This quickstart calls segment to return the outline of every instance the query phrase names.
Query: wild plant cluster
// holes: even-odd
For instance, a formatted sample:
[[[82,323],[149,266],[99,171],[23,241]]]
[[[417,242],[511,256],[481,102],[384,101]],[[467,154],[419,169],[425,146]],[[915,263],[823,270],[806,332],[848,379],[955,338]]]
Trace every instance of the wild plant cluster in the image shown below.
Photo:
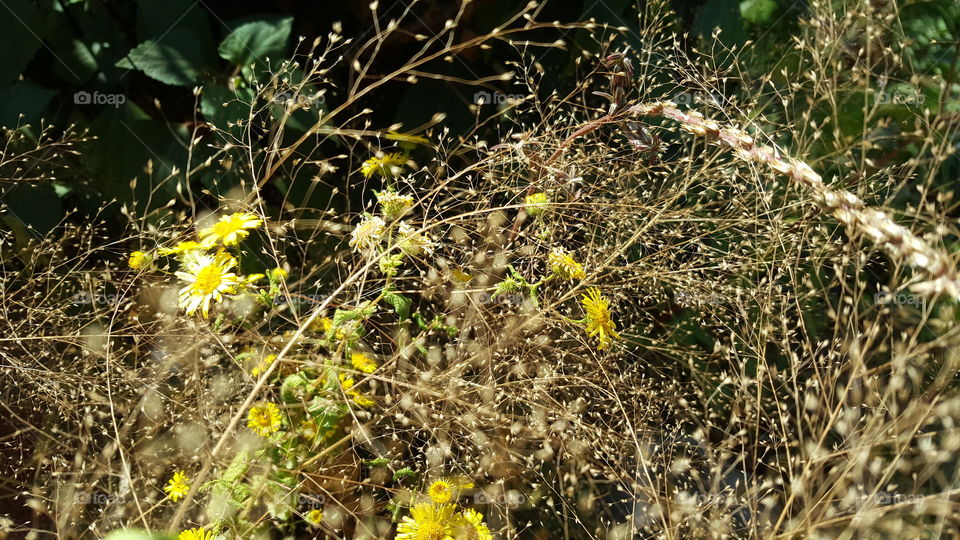
[[[949,538],[960,534],[957,369],[955,230],[951,193],[936,188],[940,165],[957,149],[956,123],[922,110],[911,117],[913,133],[894,133],[881,106],[868,99],[853,130],[836,104],[842,95],[875,93],[876,80],[911,68],[897,42],[895,1],[846,7],[812,1],[786,67],[775,62],[755,81],[742,63],[757,51],[712,50],[691,59],[672,52],[678,36],[665,2],[645,2],[642,33],[629,49],[619,31],[594,24],[540,23],[535,2],[486,35],[455,41],[456,19],[439,36],[417,36],[423,51],[394,73],[371,75],[372,60],[399,23],[381,27],[354,65],[342,66],[338,28],[293,59],[251,78],[223,107],[244,113],[191,141],[213,148],[215,158],[182,166],[241,179],[239,190],[180,186],[177,199],[146,215],[126,206],[127,235],[110,237],[94,215],[41,238],[14,228],[2,232],[2,430],[0,434],[0,538],[372,538],[419,540],[521,538]],[[443,130],[441,113],[422,126],[370,126],[363,96],[389,81],[416,82],[425,63],[498,42],[516,48],[515,76],[474,81],[510,80],[518,99],[501,102],[493,116],[478,102],[476,135],[460,139]],[[32,148],[11,130],[0,171],[37,183],[68,170],[76,133]],[[561,44],[566,31],[584,44],[573,92],[543,94],[537,51]],[[331,202],[319,209],[270,190],[309,173],[303,199],[322,192]],[[882,159],[903,140],[917,156],[904,164]],[[312,127],[297,137],[284,128],[306,117]],[[354,75],[346,85],[333,82],[343,69]],[[148,162],[142,178],[162,184]]]

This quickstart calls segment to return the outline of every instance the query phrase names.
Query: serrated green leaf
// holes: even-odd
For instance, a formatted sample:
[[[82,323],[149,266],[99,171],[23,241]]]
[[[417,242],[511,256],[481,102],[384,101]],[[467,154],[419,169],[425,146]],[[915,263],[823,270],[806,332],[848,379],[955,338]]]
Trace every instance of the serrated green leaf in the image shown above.
[[[202,73],[210,63],[210,50],[205,50],[201,43],[195,40],[187,29],[175,29],[163,37],[162,41],[146,40],[129,52],[126,61],[122,60],[117,63],[117,67],[126,67],[131,65],[148,76],[166,84],[177,86],[190,86],[200,82]]]
[[[0,8],[0,30],[6,42],[12,46],[5,47],[4,54],[0,55],[0,85],[17,80],[18,75],[24,70],[40,46],[45,27],[41,22],[40,15],[33,3],[27,0],[6,0]]]
[[[232,31],[219,45],[218,52],[221,57],[242,68],[268,57],[279,58],[285,56],[288,41],[293,21],[293,17],[263,17],[238,23]]]
[[[384,295],[384,301],[391,305],[395,313],[397,314],[400,321],[407,319],[410,315],[410,311],[412,303],[411,299],[395,293],[388,293]]]
[[[416,472],[409,468],[402,468],[394,472],[393,479],[394,481],[398,481],[404,478],[407,478],[416,475]]]

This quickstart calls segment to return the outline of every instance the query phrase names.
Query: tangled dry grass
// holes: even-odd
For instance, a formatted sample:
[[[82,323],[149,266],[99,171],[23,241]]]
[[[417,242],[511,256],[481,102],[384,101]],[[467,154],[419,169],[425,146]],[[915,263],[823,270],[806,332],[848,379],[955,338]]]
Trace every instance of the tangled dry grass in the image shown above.
[[[579,85],[569,95],[540,95],[534,43],[518,41],[534,31],[571,31],[593,38],[606,53],[616,50],[617,32],[588,23],[567,26],[535,22],[538,8],[530,5],[506,26],[463,43],[436,35],[402,70],[369,80],[375,51],[398,26],[388,26],[357,55],[355,85],[338,89],[329,83],[343,39],[335,33],[309,50],[306,77],[293,83],[280,66],[234,126],[216,126],[218,159],[183,166],[190,173],[210,166],[242,182],[233,192],[190,191],[148,216],[128,208],[129,229],[122,239],[110,236],[97,216],[37,239],[17,229],[3,232],[2,403],[0,426],[0,537],[97,538],[128,527],[163,534],[201,526],[230,538],[306,537],[387,538],[430,483],[440,478],[470,478],[460,505],[479,509],[496,538],[948,538],[960,535],[959,495],[956,276],[948,245],[957,237],[948,193],[923,190],[923,204],[904,212],[889,204],[905,186],[928,187],[956,139],[953,124],[916,114],[917,160],[907,164],[877,163],[869,151],[887,145],[874,107],[856,138],[840,133],[837,95],[864,92],[900,59],[888,33],[897,5],[867,6],[853,15],[815,1],[794,49],[806,80],[738,80],[738,56],[719,66],[719,50],[695,59],[673,56],[666,4],[648,2],[640,50],[604,58],[584,51]],[[518,51],[518,99],[497,113],[513,118],[493,141],[475,137],[455,139],[434,120],[417,131],[367,125],[362,98],[379,84],[421,76],[426,62],[494,41],[510,42]],[[127,269],[127,254],[193,238],[219,214],[250,212],[266,222],[241,247],[245,274],[281,267],[287,276],[271,280],[268,305],[240,299],[219,304],[210,319],[185,316],[177,305],[178,280],[167,267]],[[376,215],[393,228],[374,192],[389,189],[413,199],[403,221],[423,245],[414,250],[384,239],[381,249],[356,249],[356,226]],[[372,406],[324,393],[323,403],[342,402],[344,413],[320,428],[309,418],[330,369],[346,374]],[[607,300],[620,338],[604,349],[584,329],[582,295],[596,286]],[[280,438],[262,438],[245,426],[249,409],[265,400],[283,406]],[[327,209],[270,197],[270,182],[298,179],[305,170],[313,176],[303,198],[322,192]],[[325,92],[330,108],[311,111],[314,127],[292,139],[283,127],[293,113]],[[582,266],[581,278],[553,277],[550,254],[560,248]],[[162,488],[179,469],[187,472],[193,488],[176,502]],[[279,92],[295,94],[279,121],[263,114]],[[364,175],[361,162],[402,152],[399,162]],[[712,97],[689,108],[660,101],[678,93]],[[352,352],[376,360],[372,373],[349,365]],[[10,149],[2,164],[29,161]],[[334,138],[346,153],[322,154]],[[834,109],[814,122],[810,112]]]

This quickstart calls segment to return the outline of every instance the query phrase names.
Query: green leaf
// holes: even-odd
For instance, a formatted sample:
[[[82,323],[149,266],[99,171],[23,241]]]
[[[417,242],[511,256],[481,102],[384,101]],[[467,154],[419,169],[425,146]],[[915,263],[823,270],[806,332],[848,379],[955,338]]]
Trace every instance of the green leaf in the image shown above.
[[[776,0],[742,0],[739,7],[742,18],[752,24],[763,24],[769,22],[776,11],[778,6]]]
[[[251,113],[250,106],[254,99],[253,92],[247,88],[241,88],[234,91],[220,85],[209,85],[204,87],[201,95],[200,110],[206,120],[220,129],[236,137],[240,137],[245,129],[237,124],[238,121],[248,119]]]
[[[205,50],[200,42],[194,40],[190,31],[185,29],[174,29],[163,37],[162,41],[146,40],[130,51],[126,60],[117,63],[117,67],[127,67],[131,65],[148,76],[161,82],[176,86],[190,86],[200,82],[202,74],[210,64],[210,50]]]
[[[26,83],[17,83],[0,89],[0,126],[12,128],[25,124],[36,126],[50,101],[57,92]],[[21,114],[25,117],[23,121],[18,120]]]
[[[91,127],[91,133],[99,139],[83,145],[84,158],[89,170],[97,175],[97,186],[106,197],[136,204],[140,211],[146,211],[147,206],[157,207],[166,203],[170,197],[175,196],[177,183],[183,181],[182,169],[187,160],[186,142],[190,135],[183,126],[170,125],[154,120],[130,100],[119,107],[105,106]],[[153,175],[147,175],[143,169],[149,159],[153,165]],[[175,166],[182,171],[177,175],[171,174]],[[132,190],[130,182],[136,178],[137,182]]]
[[[392,292],[384,295],[384,301],[391,305],[394,311],[398,316],[400,321],[407,319],[410,315],[410,311],[412,303],[411,299]]]
[[[281,387],[281,398],[284,403],[292,404],[299,403],[309,395],[313,382],[306,374],[300,373],[295,373],[286,377]]]
[[[293,17],[261,17],[260,18],[237,23],[231,33],[219,44],[218,51],[220,56],[240,67],[245,67],[252,63],[262,60],[267,57],[279,58],[285,55],[288,39],[291,32]]]
[[[15,81],[31,60],[41,44],[41,38],[44,32],[44,27],[40,22],[40,16],[33,3],[26,0],[4,0],[0,5],[0,32],[8,46],[4,47],[4,51],[0,58],[0,84]]]
[[[416,472],[409,468],[403,468],[396,471],[393,476],[393,479],[395,482],[408,477],[415,476]]]
[[[710,40],[715,29],[719,28],[722,33],[717,37],[722,43],[729,47],[736,45],[742,45],[747,39],[747,35],[740,13],[739,0],[709,0],[699,9],[693,24],[693,29],[703,40]]]
[[[72,84],[81,84],[91,78],[97,72],[98,62],[88,45],[78,40],[74,39],[62,48],[58,48],[57,55],[59,62],[54,63],[53,68],[54,72],[64,80]]]

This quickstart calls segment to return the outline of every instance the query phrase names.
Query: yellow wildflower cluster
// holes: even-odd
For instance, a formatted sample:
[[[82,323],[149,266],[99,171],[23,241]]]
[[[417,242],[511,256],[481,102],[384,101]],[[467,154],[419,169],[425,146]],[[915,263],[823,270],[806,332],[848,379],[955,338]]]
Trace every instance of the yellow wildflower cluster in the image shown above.
[[[155,254],[161,256],[177,256],[181,265],[175,275],[186,284],[179,291],[178,306],[190,315],[200,312],[204,318],[208,317],[212,304],[222,302],[224,296],[238,294],[254,282],[263,278],[263,274],[240,276],[232,270],[240,265],[238,260],[223,248],[235,245],[264,222],[253,214],[240,212],[221,217],[215,224],[200,231],[200,241],[190,240],[178,242],[174,247],[158,248],[156,252],[136,251],[130,254],[127,262],[131,269],[145,269],[152,264]],[[218,250],[211,254],[210,250],[219,246]]]
[[[484,523],[482,513],[469,508],[459,510],[456,501],[463,489],[473,488],[473,483],[464,478],[452,478],[434,481],[427,489],[428,502],[424,502],[414,505],[410,510],[410,515],[403,518],[397,529],[396,540],[420,540],[424,539],[449,540],[492,540],[493,536],[488,526]]]

